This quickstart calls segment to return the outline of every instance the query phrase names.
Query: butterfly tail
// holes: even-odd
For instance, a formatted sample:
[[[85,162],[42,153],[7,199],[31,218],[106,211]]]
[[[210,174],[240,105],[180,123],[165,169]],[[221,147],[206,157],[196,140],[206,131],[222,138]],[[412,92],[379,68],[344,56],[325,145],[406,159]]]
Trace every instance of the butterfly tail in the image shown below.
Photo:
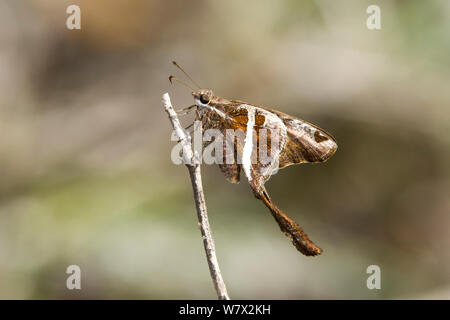
[[[290,218],[284,213],[271,201],[269,196],[267,192],[263,186],[263,190],[256,193],[255,192],[255,196],[262,201],[267,206],[280,227],[281,231],[285,233],[291,240],[294,246],[303,254],[307,256],[316,256],[322,253],[322,249],[320,248],[311,241],[307,235],[303,230],[295,221]]]

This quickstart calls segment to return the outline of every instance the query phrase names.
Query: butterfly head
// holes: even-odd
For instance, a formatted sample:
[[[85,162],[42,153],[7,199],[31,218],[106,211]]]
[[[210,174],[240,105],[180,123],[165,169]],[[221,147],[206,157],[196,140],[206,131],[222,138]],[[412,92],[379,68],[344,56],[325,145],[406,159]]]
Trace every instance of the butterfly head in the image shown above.
[[[199,107],[205,107],[209,105],[215,98],[212,91],[207,89],[200,89],[200,90],[192,92],[192,94],[194,98],[194,103]]]
[[[213,104],[217,103],[220,98],[216,97],[211,90],[207,89],[201,89],[201,86],[196,83],[189,75],[189,74],[184,71],[175,61],[171,62],[186,75],[189,80],[198,88],[198,90],[194,89],[191,85],[173,76],[169,76],[169,80],[172,84],[172,79],[180,83],[193,90],[192,93],[194,100],[195,105],[199,108],[204,108],[209,107]]]

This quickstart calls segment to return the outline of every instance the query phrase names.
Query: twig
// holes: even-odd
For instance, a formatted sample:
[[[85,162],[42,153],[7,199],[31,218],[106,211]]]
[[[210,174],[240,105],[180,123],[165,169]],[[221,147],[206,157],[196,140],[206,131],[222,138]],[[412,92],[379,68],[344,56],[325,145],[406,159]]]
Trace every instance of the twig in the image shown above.
[[[196,207],[199,227],[201,231],[204,246],[211,277],[219,299],[222,300],[228,300],[230,299],[227,292],[226,287],[221,274],[216,254],[213,238],[211,234],[207,211],[205,199],[202,184],[200,166],[197,154],[193,152],[191,144],[191,137],[183,130],[176,113],[172,106],[168,92],[162,95],[162,101],[169,118],[182,146],[183,162],[187,166],[191,179]]]

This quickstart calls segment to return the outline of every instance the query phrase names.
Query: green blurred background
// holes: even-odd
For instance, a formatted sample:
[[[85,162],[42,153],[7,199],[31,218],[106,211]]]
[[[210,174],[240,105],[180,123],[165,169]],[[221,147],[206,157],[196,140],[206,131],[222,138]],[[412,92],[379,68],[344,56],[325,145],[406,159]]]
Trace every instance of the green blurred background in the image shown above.
[[[282,233],[266,208],[254,198],[245,180],[236,186],[225,181],[217,167],[203,166],[203,179],[210,219],[223,275],[232,298],[293,299],[393,299],[450,298],[450,185],[449,181],[450,137],[450,4],[449,0],[419,1],[332,1],[247,1],[3,0],[0,9],[0,299],[61,298],[215,299],[201,241],[187,169],[171,163],[170,124],[160,102],[162,93],[169,92],[176,108],[193,103],[189,89],[168,83],[168,74],[182,75],[170,63],[175,59],[202,85],[220,95],[274,108],[317,124],[334,135],[340,147],[326,164],[293,166],[279,172],[265,185],[276,203],[296,220],[325,252],[317,258],[307,258],[298,253]],[[366,8],[372,3],[381,7],[382,30],[372,32],[366,28]],[[66,30],[66,7],[72,3],[81,6],[81,31]],[[72,264],[81,266],[82,290],[66,290],[66,267]],[[373,264],[381,267],[381,290],[366,289],[366,268]]]

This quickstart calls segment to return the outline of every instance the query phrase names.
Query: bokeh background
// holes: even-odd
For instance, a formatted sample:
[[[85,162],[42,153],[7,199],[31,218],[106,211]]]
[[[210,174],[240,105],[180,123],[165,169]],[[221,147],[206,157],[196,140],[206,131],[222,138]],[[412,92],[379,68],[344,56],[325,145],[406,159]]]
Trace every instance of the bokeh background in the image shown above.
[[[306,229],[307,233],[325,250],[320,257],[307,258],[298,253],[282,233],[266,208],[253,197],[246,180],[235,186],[225,181],[217,167],[203,166],[204,189],[221,268],[231,297],[245,299],[395,299],[450,298],[450,169],[450,2],[446,0],[306,1],[288,0],[272,1],[34,0],[3,0],[0,9],[0,299],[61,298],[215,299],[201,241],[187,169],[171,163],[171,128],[160,101],[162,93],[169,92],[176,107],[192,104],[191,92],[181,85],[170,86],[168,74],[183,75],[170,64],[175,59],[204,87],[214,89],[216,94],[278,109],[314,123],[335,135],[339,145],[338,153],[325,164],[293,166],[280,171],[266,185],[274,201]],[[66,290],[66,267],[73,264],[81,266],[82,290]],[[376,31],[366,29],[367,7],[374,3],[381,7],[382,30]],[[71,3],[81,6],[81,30],[68,31],[66,9]],[[381,269],[381,290],[367,290],[367,266],[378,265]]]

